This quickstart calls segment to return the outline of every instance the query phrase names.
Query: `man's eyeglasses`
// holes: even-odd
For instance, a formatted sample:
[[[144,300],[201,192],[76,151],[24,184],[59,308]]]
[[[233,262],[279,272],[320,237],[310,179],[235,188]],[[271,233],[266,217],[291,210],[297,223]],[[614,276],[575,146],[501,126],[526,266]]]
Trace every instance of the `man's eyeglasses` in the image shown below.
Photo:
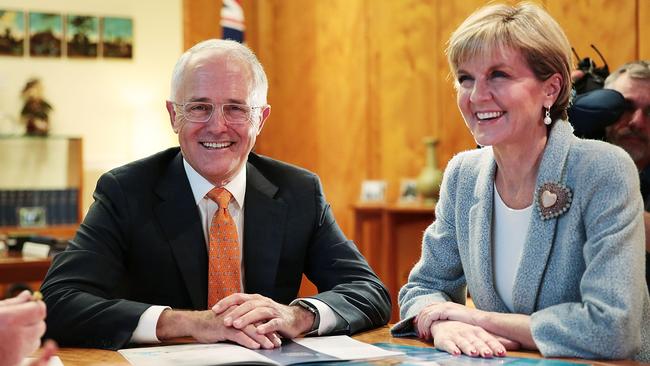
[[[242,125],[253,121],[253,110],[263,108],[263,106],[250,106],[242,104],[230,103],[218,105],[227,124],[232,125]],[[176,107],[180,108],[180,113],[184,119],[191,122],[204,123],[210,120],[215,110],[215,106],[213,103],[203,102],[187,102],[182,104],[174,103]]]

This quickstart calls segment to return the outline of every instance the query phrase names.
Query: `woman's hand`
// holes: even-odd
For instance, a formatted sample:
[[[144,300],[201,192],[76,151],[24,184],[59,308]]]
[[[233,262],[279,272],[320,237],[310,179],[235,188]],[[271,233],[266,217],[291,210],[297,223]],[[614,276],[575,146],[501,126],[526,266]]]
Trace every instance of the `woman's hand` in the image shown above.
[[[425,339],[431,339],[431,327],[434,322],[442,320],[453,320],[462,322],[471,325],[482,326],[480,318],[486,315],[484,311],[462,305],[452,302],[438,302],[429,305],[421,310],[415,318],[414,323],[417,329],[418,337]]]
[[[506,356],[506,349],[512,350],[519,348],[519,344],[511,340],[501,337],[496,336],[486,331],[481,327],[468,324],[460,321],[443,320],[434,322],[431,326],[430,333],[433,338],[433,346],[454,355],[459,355],[462,353],[472,357],[477,357],[490,358],[494,356],[501,357]]]

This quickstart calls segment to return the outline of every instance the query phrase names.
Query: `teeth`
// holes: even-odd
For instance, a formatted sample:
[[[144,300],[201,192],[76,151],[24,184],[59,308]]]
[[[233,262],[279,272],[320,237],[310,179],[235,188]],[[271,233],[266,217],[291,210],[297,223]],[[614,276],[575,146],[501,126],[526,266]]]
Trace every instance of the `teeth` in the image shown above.
[[[202,142],[202,145],[207,148],[214,149],[219,149],[228,147],[233,144],[230,142]]]
[[[497,118],[504,114],[504,112],[498,112],[494,111],[496,112],[477,112],[476,114],[477,118],[481,120]]]

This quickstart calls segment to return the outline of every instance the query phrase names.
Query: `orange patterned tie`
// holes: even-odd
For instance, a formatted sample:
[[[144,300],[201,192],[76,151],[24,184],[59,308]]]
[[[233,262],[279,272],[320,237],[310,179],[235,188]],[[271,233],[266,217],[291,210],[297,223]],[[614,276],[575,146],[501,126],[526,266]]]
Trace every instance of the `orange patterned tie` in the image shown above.
[[[227,296],[240,291],[241,277],[240,270],[240,250],[236,225],[228,210],[228,205],[232,196],[225,188],[213,188],[206,196],[216,202],[219,207],[212,219],[209,234],[209,257],[208,280],[208,309],[215,304],[221,299]]]

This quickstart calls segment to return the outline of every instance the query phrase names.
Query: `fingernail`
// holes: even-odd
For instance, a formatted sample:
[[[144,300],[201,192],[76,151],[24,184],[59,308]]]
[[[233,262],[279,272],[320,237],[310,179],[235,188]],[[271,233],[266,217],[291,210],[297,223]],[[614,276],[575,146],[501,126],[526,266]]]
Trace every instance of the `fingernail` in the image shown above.
[[[229,325],[232,321],[231,317],[225,317],[224,319],[224,323],[227,325]]]
[[[473,355],[476,355],[478,353],[476,349],[472,349],[471,351],[470,349],[470,353]]]
[[[486,350],[483,354],[484,357],[490,357],[492,356],[492,352],[490,350]]]
[[[241,325],[242,321],[240,320],[236,320],[233,324],[237,327]]]
[[[499,351],[498,349],[498,354],[502,356],[505,355],[506,352],[505,349],[500,349]]]

